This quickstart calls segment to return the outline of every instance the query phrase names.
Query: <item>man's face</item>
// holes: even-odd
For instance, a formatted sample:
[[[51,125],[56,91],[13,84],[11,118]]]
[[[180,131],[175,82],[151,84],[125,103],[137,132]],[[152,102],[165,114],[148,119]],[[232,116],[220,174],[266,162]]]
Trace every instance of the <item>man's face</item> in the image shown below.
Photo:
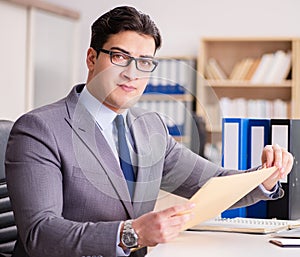
[[[94,49],[90,48],[87,54],[87,64],[89,71],[89,75],[87,83],[87,87],[90,93],[109,108],[117,112],[122,112],[122,109],[127,109],[136,103],[144,91],[151,73],[143,72],[136,69],[136,64],[134,60],[126,67],[117,66],[111,63],[109,54],[100,52],[98,58]],[[103,49],[116,52],[125,53],[136,58],[139,57],[153,57],[155,52],[155,42],[152,36],[142,35],[132,31],[124,31],[110,36],[107,42],[103,45]]]

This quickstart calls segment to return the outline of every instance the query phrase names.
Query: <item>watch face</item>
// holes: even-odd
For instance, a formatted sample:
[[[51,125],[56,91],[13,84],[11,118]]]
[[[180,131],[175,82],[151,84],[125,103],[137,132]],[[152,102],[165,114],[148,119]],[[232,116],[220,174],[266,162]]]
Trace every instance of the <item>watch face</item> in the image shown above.
[[[135,233],[124,231],[122,235],[122,242],[127,248],[128,246],[128,248],[137,246],[137,235]]]

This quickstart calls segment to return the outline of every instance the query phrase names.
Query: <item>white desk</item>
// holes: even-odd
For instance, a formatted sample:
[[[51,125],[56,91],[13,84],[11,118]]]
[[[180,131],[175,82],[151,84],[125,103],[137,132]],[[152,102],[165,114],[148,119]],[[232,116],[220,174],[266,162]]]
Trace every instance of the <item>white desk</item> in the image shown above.
[[[283,248],[269,243],[270,235],[257,235],[237,233],[211,232],[183,232],[178,238],[173,241],[164,244],[160,244],[153,248],[146,256],[149,257],[195,257],[201,256],[202,257],[296,257],[300,257],[300,248]]]

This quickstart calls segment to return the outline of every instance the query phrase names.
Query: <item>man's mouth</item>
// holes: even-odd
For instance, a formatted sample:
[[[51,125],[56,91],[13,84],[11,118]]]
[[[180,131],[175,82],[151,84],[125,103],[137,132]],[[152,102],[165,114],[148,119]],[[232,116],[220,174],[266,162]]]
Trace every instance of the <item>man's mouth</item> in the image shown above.
[[[127,92],[131,92],[135,90],[136,90],[136,88],[130,85],[124,84],[118,84],[118,86],[122,88],[122,90],[126,91]]]

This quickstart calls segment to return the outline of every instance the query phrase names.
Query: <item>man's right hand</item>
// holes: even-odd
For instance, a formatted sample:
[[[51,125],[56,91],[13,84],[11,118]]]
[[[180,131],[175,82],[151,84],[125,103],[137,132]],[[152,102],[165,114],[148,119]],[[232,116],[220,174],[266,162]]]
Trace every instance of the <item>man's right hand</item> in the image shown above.
[[[183,227],[193,216],[192,211],[194,207],[194,204],[188,203],[183,205],[177,205],[158,212],[152,212],[145,214],[134,220],[133,219],[132,226],[139,237],[138,241],[139,247],[150,246],[154,246],[159,243],[163,243],[169,241],[177,236],[181,232]]]

